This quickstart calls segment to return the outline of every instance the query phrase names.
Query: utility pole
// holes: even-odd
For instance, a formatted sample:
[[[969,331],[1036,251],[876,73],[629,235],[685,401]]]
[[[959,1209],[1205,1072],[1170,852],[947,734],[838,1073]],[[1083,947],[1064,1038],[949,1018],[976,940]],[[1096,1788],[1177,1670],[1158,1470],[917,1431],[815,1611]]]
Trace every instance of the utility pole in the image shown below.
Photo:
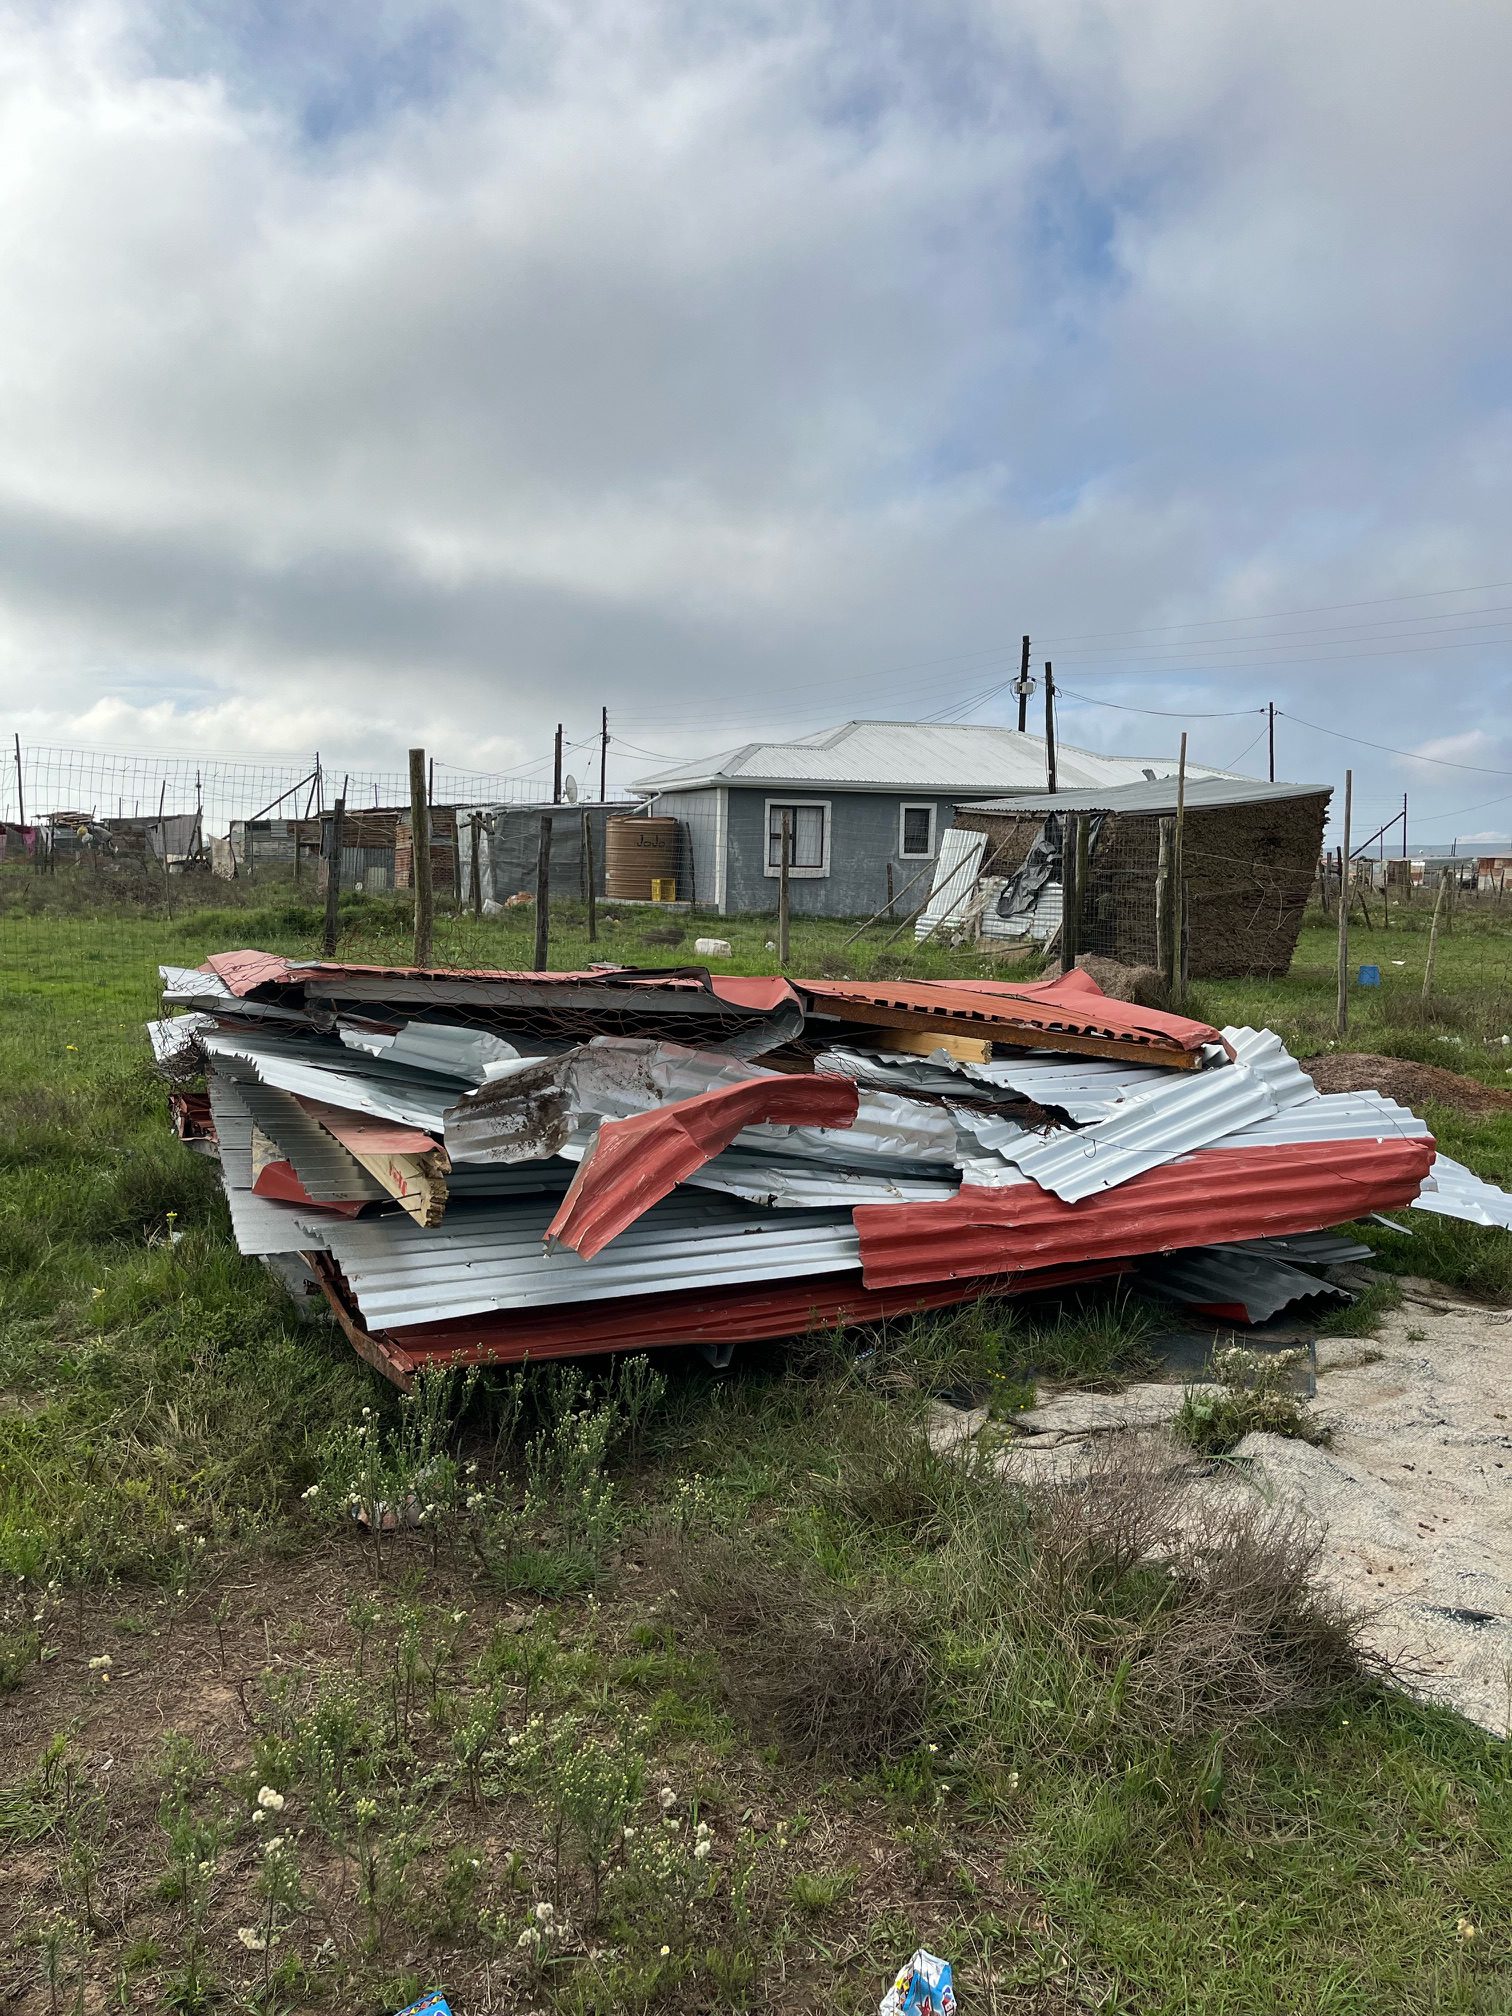
[[[1047,783],[1048,790],[1053,793],[1057,787],[1054,708],[1055,693],[1051,661],[1046,660],[1044,670],[1045,727]]]
[[[1273,700],[1267,703],[1268,727],[1268,775],[1271,782],[1275,782],[1275,709]]]
[[[1019,679],[1015,690],[1018,696],[1018,732],[1025,733],[1027,722],[1027,702],[1032,689],[1029,677],[1030,637],[1026,634],[1022,639]]]
[[[1404,860],[1408,859],[1408,795],[1404,790],[1402,812],[1402,856]]]
[[[1185,1002],[1187,965],[1185,939],[1186,928],[1184,873],[1184,835],[1186,772],[1188,735],[1183,731],[1180,742],[1176,808],[1171,851],[1171,869],[1173,881],[1171,908],[1172,954],[1171,993],[1176,1006],[1181,1007]]]
[[[559,723],[555,728],[553,766],[553,803],[560,803],[562,798],[563,766],[563,726]]]
[[[1341,1038],[1346,1034],[1348,1021],[1349,953],[1349,927],[1351,903],[1352,865],[1351,852],[1352,770],[1346,770],[1343,819],[1343,838],[1340,854],[1340,873],[1341,877],[1338,924],[1336,1033]]]
[[[609,735],[607,721],[607,706],[601,709],[600,768],[600,803],[606,802],[606,777],[607,751],[609,744]]]

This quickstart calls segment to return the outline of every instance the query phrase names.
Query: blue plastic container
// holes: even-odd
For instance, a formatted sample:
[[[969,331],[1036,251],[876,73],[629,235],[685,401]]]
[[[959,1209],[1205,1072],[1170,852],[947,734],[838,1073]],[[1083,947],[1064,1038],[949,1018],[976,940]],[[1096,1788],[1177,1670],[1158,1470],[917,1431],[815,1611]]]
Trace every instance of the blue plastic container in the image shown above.
[[[1358,969],[1358,984],[1363,987],[1379,987],[1381,983],[1381,970],[1377,964],[1365,964]]]

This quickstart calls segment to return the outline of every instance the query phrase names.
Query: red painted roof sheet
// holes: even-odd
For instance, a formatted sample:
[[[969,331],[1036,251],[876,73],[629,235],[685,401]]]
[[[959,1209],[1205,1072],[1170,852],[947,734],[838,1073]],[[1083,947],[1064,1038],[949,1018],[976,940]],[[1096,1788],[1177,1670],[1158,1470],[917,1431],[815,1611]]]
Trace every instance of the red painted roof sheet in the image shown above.
[[[1011,986],[993,981],[795,981],[795,987],[813,1006],[841,1015],[848,1003],[974,1024],[978,1033],[990,1039],[1000,1030],[1008,1041],[1042,1036],[1050,1048],[1056,1035],[1067,1034],[1128,1043],[1132,1046],[1189,1055],[1222,1040],[1217,1029],[1186,1017],[1117,1000],[1104,995],[1087,973],[1073,972],[1051,981]]]
[[[980,1276],[1004,1269],[1053,1266],[1330,1227],[1377,1210],[1406,1205],[1416,1196],[1434,1158],[1434,1142],[1427,1138],[1292,1144],[1250,1149],[1208,1148],[1071,1205],[1030,1183],[999,1188],[967,1185],[952,1199],[937,1203],[859,1206],[854,1210],[867,1286],[879,1288]]]
[[[749,1341],[799,1335],[812,1328],[865,1325],[980,1298],[1022,1295],[1121,1274],[1130,1263],[1114,1260],[895,1290],[872,1290],[856,1279],[759,1284],[740,1289],[712,1288],[583,1304],[572,1308],[531,1310],[393,1329],[382,1333],[383,1349],[413,1369],[429,1361],[509,1363],[598,1352],[636,1351],[665,1346]]]
[[[343,1146],[356,1155],[392,1155],[425,1154],[437,1149],[437,1139],[424,1131],[385,1119],[341,1108],[313,1098],[299,1097],[297,1103]]]
[[[622,1119],[605,1121],[546,1232],[547,1241],[591,1259],[625,1228],[729,1144],[747,1125],[770,1124],[848,1127],[858,1111],[859,1095],[855,1081],[797,1073],[749,1079]]]

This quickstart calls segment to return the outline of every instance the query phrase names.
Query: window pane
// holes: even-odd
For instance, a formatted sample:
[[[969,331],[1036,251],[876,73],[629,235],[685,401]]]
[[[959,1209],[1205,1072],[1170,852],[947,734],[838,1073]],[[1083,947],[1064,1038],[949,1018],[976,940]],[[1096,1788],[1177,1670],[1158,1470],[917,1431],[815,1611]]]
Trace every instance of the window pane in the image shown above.
[[[780,868],[781,858],[783,814],[788,815],[790,840],[789,864],[792,869],[822,869],[824,864],[824,830],[825,808],[819,807],[774,804],[769,807],[768,844],[768,866],[774,869]]]
[[[824,814],[822,807],[800,807],[795,809],[791,863],[793,867],[817,869],[823,866]]]
[[[931,835],[931,816],[929,807],[907,807],[903,814],[903,854],[926,856],[930,851]]]

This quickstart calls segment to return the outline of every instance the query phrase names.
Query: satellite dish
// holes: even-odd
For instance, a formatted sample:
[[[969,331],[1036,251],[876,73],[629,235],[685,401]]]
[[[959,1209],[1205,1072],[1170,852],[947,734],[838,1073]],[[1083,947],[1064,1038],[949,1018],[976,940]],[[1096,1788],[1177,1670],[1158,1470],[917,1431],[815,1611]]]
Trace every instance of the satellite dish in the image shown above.
[[[578,801],[579,787],[576,779],[570,774],[563,779],[563,794],[566,801],[570,804],[574,804]]]

